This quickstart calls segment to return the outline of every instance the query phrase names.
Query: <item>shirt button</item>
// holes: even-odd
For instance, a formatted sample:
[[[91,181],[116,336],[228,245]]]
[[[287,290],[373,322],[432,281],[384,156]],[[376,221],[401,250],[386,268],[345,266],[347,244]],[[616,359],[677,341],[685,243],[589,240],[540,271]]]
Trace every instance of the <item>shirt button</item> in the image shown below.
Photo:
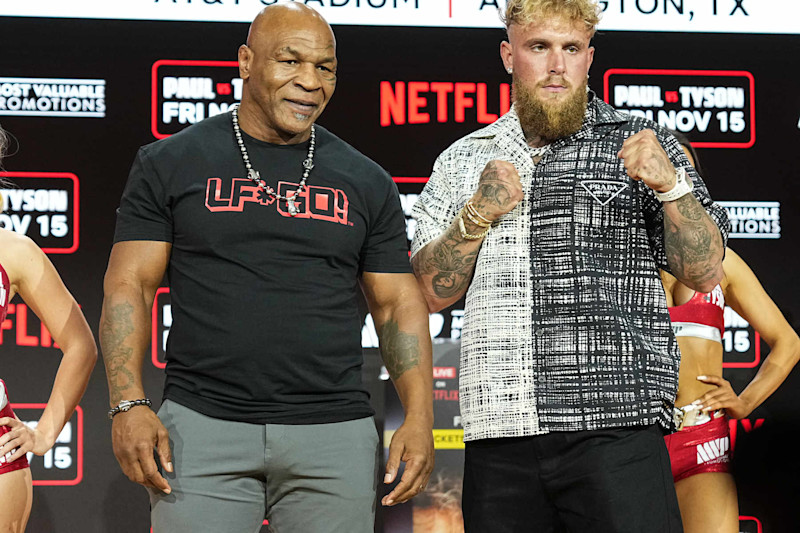
[[[542,386],[546,384],[546,378],[544,374],[539,374],[536,379],[536,381],[539,385],[543,385]]]
[[[542,191],[541,189],[537,189],[533,191],[532,196],[534,200],[540,200],[542,195]]]

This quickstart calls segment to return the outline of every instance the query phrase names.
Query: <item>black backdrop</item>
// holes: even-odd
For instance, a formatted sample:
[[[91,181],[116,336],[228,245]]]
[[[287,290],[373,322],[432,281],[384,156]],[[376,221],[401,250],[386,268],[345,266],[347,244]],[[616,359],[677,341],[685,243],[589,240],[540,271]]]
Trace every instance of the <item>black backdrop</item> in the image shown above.
[[[97,333],[102,297],[102,279],[111,245],[117,203],[137,147],[155,140],[151,125],[153,63],[164,59],[233,61],[248,28],[244,23],[157,22],[0,17],[1,77],[10,78],[105,79],[105,118],[25,116],[0,113],[0,123],[16,137],[19,147],[3,164],[13,180],[20,172],[76,174],[79,182],[80,243],[75,253],[52,253],[51,258]],[[780,203],[780,238],[734,239],[729,243],[751,266],[796,330],[800,319],[800,288],[794,279],[799,253],[797,177],[800,103],[796,57],[800,56],[800,37],[792,35],[698,34],[624,32],[599,32],[590,85],[603,98],[603,73],[615,68],[747,71],[755,78],[756,143],[750,148],[713,148],[699,150],[712,194],[718,200]],[[467,108],[464,123],[454,122],[451,94],[447,122],[381,125],[380,82],[454,82],[485,83],[488,89],[487,111],[498,113],[500,84],[509,82],[497,56],[502,30],[485,29],[336,26],[340,74],[336,93],[320,122],[381,164],[395,177],[425,177],[438,153],[457,138],[479,127],[475,107]],[[148,532],[149,520],[146,492],[123,477],[111,452],[104,368],[99,363],[78,414],[50,457],[34,459],[35,497],[29,532]],[[795,370],[783,387],[747,420],[737,423],[735,455],[742,516],[742,531],[797,531],[800,526],[800,470],[797,455],[800,375]],[[38,419],[37,405],[46,401],[60,352],[48,346],[33,316],[24,324],[20,306],[3,324],[0,374],[6,380],[21,419]],[[730,344],[726,361],[741,366],[726,368],[725,375],[739,391],[755,373],[756,333],[739,322],[738,329],[747,343]],[[365,341],[366,373],[379,413],[383,406],[376,350]],[[145,377],[149,397],[160,398],[161,370],[146,360]],[[454,337],[453,310],[444,311],[441,338]],[[436,117],[436,97],[430,92],[422,110]],[[400,183],[401,194],[414,194],[422,188],[420,183]],[[22,178],[21,187],[33,187],[37,178]],[[223,78],[237,75],[229,66]],[[762,360],[768,347],[759,345]],[[162,324],[163,308],[156,319]]]

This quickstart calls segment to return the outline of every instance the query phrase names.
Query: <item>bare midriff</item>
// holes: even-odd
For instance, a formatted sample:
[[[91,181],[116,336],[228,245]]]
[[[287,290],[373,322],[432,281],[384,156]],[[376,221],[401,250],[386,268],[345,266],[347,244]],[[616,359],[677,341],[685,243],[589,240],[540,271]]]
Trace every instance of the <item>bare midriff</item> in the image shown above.
[[[697,380],[697,376],[722,375],[723,351],[722,345],[718,342],[695,337],[677,337],[681,353],[681,358],[679,378],[679,385],[675,403],[676,407],[682,407],[691,403],[699,398],[707,392],[717,387]]]

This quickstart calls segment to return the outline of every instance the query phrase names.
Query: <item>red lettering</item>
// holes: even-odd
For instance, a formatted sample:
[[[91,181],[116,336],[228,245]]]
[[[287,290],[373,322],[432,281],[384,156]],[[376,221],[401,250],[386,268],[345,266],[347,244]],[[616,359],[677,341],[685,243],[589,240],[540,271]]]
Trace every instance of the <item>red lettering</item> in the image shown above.
[[[763,425],[765,419],[762,418],[754,420],[756,421],[754,422],[749,419],[744,418],[740,420],[745,431],[745,432],[749,433],[754,430],[757,429]]]
[[[393,123],[400,125],[406,123],[405,106],[405,82],[396,82],[393,92],[390,82],[384,81],[380,85],[381,117],[381,126],[388,126]]]
[[[502,115],[506,113],[510,110],[511,104],[511,87],[508,83],[504,83],[500,85],[500,114]]]
[[[454,118],[456,122],[462,123],[465,122],[465,112],[466,108],[471,108],[474,104],[474,100],[466,96],[466,94],[475,92],[476,84],[469,82],[456,82],[455,87]]]
[[[498,119],[498,115],[487,113],[487,85],[484,83],[477,83],[477,121],[482,124],[490,124]]]
[[[762,418],[756,419],[754,422],[749,419],[745,418],[740,420],[735,420],[733,419],[729,420],[730,442],[731,454],[734,453],[737,436],[738,422],[740,422],[746,433],[748,433],[762,426],[765,420]]]
[[[408,124],[430,123],[430,114],[419,112],[419,108],[427,106],[427,98],[418,95],[421,92],[427,92],[429,89],[429,82],[408,82]]]
[[[39,338],[35,336],[31,336],[27,334],[28,318],[27,314],[28,308],[26,304],[17,304],[16,309],[16,331],[17,337],[16,342],[18,346],[39,346]]]
[[[665,91],[665,102],[669,103],[673,103],[678,102],[679,98],[678,93],[678,91]]]
[[[216,86],[216,91],[218,95],[230,95],[232,92],[232,88],[230,83],[217,83]]]
[[[9,318],[5,318],[0,326],[0,346],[3,342],[3,337],[2,333],[4,330],[8,330],[12,329],[13,325]],[[15,304],[9,304],[7,307],[7,314],[9,315],[15,313]]]
[[[451,82],[432,82],[430,85],[431,90],[437,94],[437,121],[441,123],[447,122],[448,118],[448,99],[447,95],[454,91],[454,84]]]
[[[454,401],[458,401],[458,390],[448,390],[438,389],[433,391],[433,399],[435,400]]]

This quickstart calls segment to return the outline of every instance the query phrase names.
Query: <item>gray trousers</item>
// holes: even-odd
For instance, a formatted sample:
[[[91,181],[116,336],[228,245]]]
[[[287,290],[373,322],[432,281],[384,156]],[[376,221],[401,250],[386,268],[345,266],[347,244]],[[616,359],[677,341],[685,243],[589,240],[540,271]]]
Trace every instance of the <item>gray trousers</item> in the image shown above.
[[[173,488],[170,495],[150,490],[152,533],[254,533],[259,531],[266,516],[274,533],[373,533],[376,501],[378,458],[378,435],[372,417],[337,423],[300,425],[256,424],[227,421],[208,417],[167,399],[157,414],[170,433],[174,473],[161,472]]]

